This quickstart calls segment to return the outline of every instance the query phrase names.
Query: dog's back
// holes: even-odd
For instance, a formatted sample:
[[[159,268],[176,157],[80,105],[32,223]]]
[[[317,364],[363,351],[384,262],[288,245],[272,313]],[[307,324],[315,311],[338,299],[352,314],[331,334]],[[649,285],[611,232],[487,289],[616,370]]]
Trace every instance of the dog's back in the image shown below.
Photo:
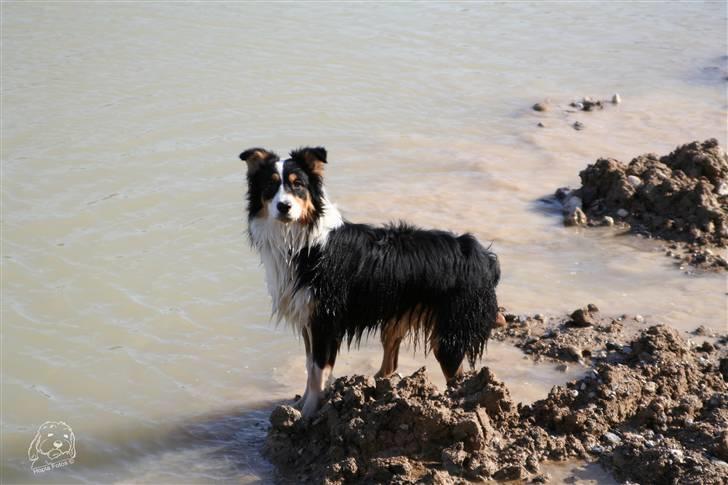
[[[487,250],[471,234],[456,236],[448,232],[420,229],[402,223],[383,227],[347,223],[330,233],[326,245],[302,252],[297,259],[300,288],[310,288],[317,302],[311,324],[326,329],[326,333],[338,339],[357,342],[366,334],[378,330],[384,335],[398,327],[398,333],[409,332],[424,338],[435,353],[448,377],[453,377],[466,355],[472,364],[482,353],[498,311],[494,290],[500,278],[500,268],[496,255]]]

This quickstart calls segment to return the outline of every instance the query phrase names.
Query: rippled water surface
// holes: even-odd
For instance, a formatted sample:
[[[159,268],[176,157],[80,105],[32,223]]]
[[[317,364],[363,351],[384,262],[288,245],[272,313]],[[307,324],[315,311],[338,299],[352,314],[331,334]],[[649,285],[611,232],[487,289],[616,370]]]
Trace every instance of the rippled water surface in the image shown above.
[[[246,242],[242,166],[236,155],[249,146],[265,146],[282,152],[303,144],[325,145],[330,152],[326,186],[344,214],[354,221],[381,222],[401,217],[425,226],[471,232],[492,243],[503,263],[500,303],[517,312],[564,312],[591,301],[607,313],[636,313],[689,331],[700,324],[726,329],[726,281],[722,275],[685,276],[660,254],[658,243],[619,236],[612,231],[568,229],[537,200],[562,185],[577,185],[579,170],[602,155],[625,160],[644,152],[666,153],[685,141],[715,137],[726,146],[725,98],[726,3],[560,3],[375,5],[283,4],[2,3],[2,473],[5,482],[55,481],[180,483],[215,480],[269,481],[272,471],[258,453],[269,408],[303,389],[303,345],[284,327],[273,327],[261,268]],[[544,397],[551,386],[579,374],[557,374],[551,366],[529,364],[516,349],[493,342],[486,360],[522,402]],[[48,419],[71,424],[76,437],[76,463],[34,478],[26,452],[38,426]],[[584,94],[607,98],[619,91],[625,103],[594,113],[532,112],[529,105],[544,98],[563,105]],[[341,356],[336,373],[372,373],[378,367],[379,349],[375,343]],[[405,351],[403,373],[435,362]],[[587,126],[583,132],[570,128],[577,119]]]

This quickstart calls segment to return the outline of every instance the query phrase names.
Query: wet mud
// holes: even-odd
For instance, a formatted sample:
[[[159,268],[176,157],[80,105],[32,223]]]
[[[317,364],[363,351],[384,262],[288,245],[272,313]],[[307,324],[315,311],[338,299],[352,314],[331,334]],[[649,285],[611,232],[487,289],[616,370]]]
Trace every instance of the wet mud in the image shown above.
[[[722,253],[728,246],[728,157],[714,138],[703,142],[696,141],[681,146],[668,155],[662,157],[652,154],[640,155],[627,164],[611,158],[601,158],[579,173],[583,185],[575,191],[565,187],[557,190],[555,196],[562,203],[565,226],[621,226],[631,233],[667,241],[666,255],[675,259],[677,264],[688,264],[699,269],[724,271],[728,270],[728,261]]]
[[[536,483],[549,481],[549,474],[541,470],[542,463],[578,459],[601,463],[616,479],[647,483],[721,483],[728,472],[728,338],[705,328],[695,330],[705,340],[699,345],[670,327],[646,322],[638,316],[603,317],[593,304],[560,317],[506,315],[507,323],[495,332],[494,338],[512,341],[533,358],[586,363],[591,367],[583,378],[553,388],[546,398],[527,405],[516,403],[503,383],[487,367],[467,374],[444,390],[432,384],[424,367],[411,375],[377,379],[365,376],[342,377],[331,383],[319,412],[308,422],[290,405],[275,407],[263,453],[277,466],[280,482],[311,481],[329,483],[463,483],[486,480],[517,480]]]

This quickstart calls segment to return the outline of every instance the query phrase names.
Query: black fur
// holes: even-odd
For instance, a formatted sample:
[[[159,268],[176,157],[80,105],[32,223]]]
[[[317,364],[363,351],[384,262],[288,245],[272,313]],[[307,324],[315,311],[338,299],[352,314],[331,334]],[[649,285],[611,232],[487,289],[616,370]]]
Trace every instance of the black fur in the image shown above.
[[[413,309],[423,322],[421,328],[411,329],[427,340],[433,336],[439,340],[438,359],[444,367],[456,370],[466,355],[472,366],[482,354],[498,311],[495,289],[500,277],[499,263],[494,253],[488,251],[469,233],[458,237],[448,232],[419,229],[403,223],[383,227],[346,223],[330,233],[325,248],[315,247],[298,255],[296,262],[298,266],[298,288],[310,288],[317,303],[311,323],[314,339],[314,359],[322,368],[344,338],[348,344],[359,342],[363,335],[393,324]]]
[[[420,323],[410,330],[415,342],[422,340],[432,348],[446,375],[454,375],[466,356],[472,367],[482,355],[498,314],[498,308],[495,290],[500,278],[500,267],[496,254],[483,247],[470,233],[458,236],[448,232],[422,229],[403,223],[381,227],[346,222],[329,232],[324,245],[309,245],[293,256],[296,278],[296,291],[311,291],[314,307],[310,323],[313,359],[320,368],[333,365],[342,342],[358,344],[363,337],[404,321]],[[327,155],[324,147],[295,149],[284,163],[284,171],[300,171],[317,216],[307,222],[310,232],[325,210],[322,174]],[[261,210],[278,156],[261,149],[253,149],[243,153],[240,157],[248,162],[248,208],[251,221]],[[259,157],[265,154],[260,162],[251,163],[246,157]]]

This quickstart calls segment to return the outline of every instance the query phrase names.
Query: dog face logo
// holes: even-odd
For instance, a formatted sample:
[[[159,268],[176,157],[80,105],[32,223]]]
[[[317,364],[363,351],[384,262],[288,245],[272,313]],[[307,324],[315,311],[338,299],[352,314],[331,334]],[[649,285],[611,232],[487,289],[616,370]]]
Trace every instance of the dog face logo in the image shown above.
[[[55,422],[47,421],[40,426],[30,445],[28,451],[28,456],[31,463],[31,467],[34,472],[45,471],[72,463],[76,455],[75,440],[75,436],[70,426],[61,421]]]

